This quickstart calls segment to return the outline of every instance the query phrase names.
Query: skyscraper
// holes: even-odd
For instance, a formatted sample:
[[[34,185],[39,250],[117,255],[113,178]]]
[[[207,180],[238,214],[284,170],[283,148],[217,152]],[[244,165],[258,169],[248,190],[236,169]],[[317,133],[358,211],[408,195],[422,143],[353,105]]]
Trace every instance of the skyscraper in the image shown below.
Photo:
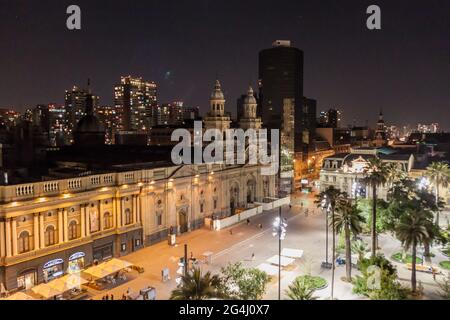
[[[78,86],[73,86],[73,88],[65,91],[65,101],[66,119],[69,131],[72,132],[81,118],[85,115],[86,105],[86,98],[88,94],[88,90],[79,88]],[[95,95],[92,95],[94,109],[98,105],[99,101],[99,97]]]
[[[294,149],[295,152],[306,152],[305,147],[302,142],[303,94],[303,52],[297,48],[291,46],[290,41],[277,40],[273,44],[273,48],[262,50],[259,54],[259,63],[260,107],[259,114],[261,115],[264,126],[270,129],[278,129],[282,128],[283,116],[283,105],[284,99],[293,99],[294,107],[294,130],[295,134]]]
[[[116,85],[114,91],[115,106],[120,116],[121,121],[120,126],[121,130],[128,131],[146,131],[151,124],[153,114],[153,110],[157,104],[157,99],[156,95],[157,91],[157,85],[151,81],[146,81],[141,78],[134,78],[130,76],[122,77],[120,84]]]

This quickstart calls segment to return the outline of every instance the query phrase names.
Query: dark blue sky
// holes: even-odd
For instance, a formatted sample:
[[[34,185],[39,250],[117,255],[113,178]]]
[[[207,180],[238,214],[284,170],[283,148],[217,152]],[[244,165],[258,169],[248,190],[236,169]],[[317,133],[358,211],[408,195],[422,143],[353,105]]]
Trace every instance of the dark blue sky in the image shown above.
[[[64,90],[75,84],[84,85],[90,76],[94,91],[100,95],[102,104],[113,104],[113,86],[123,74],[139,76],[159,83],[159,102],[181,99],[206,111],[215,76],[219,74],[227,99],[227,109],[235,113],[236,98],[245,91],[249,83],[255,84],[257,79],[257,58],[259,50],[269,47],[274,39],[289,39],[305,53],[304,94],[317,100],[319,109],[335,106],[343,109],[345,123],[368,121],[373,124],[381,107],[387,122],[396,124],[437,121],[450,130],[450,0],[410,1],[405,0],[385,1],[265,0],[131,0],[125,1],[89,0],[20,1],[0,0],[0,106],[22,108],[48,102],[63,103]],[[82,9],[82,31],[66,30],[66,6],[77,3]],[[382,11],[382,31],[370,31],[366,29],[366,7],[371,4],[378,4]]]

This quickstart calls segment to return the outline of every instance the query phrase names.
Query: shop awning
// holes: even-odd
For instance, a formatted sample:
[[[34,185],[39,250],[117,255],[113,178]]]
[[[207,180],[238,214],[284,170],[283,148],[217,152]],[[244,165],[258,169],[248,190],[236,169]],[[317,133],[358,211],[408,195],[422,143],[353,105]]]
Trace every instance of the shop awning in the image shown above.
[[[63,294],[66,292],[76,288],[80,288],[80,286],[88,282],[88,281],[82,278],[79,273],[75,274],[69,274],[51,281],[47,283],[36,286],[32,288],[33,292],[47,299],[51,298],[55,296]]]
[[[31,289],[33,292],[45,298],[45,299],[49,299],[55,296],[57,296],[62,294],[66,291],[62,291],[52,287],[48,284],[43,284],[36,286]]]
[[[112,274],[120,271],[124,269],[132,266],[133,264],[126,261],[114,258],[113,259],[95,266],[94,266],[83,271],[83,274],[98,279],[103,278]]]
[[[15,293],[6,298],[0,300],[38,300],[30,296],[25,293],[21,292],[16,292],[18,293]]]
[[[46,284],[53,288],[62,292],[64,292],[77,288],[79,289],[82,285],[88,282],[88,281],[81,277],[79,273],[74,273],[76,274],[69,274],[54,280]]]

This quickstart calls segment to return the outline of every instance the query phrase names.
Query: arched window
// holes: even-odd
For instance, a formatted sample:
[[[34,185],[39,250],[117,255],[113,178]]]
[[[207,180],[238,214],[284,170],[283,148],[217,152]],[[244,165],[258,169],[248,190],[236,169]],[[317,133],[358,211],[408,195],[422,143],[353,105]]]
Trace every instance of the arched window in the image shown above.
[[[80,236],[80,229],[78,224],[77,221],[74,220],[70,222],[68,227],[69,235],[69,240],[73,240],[79,238]]]
[[[25,231],[24,231],[20,233],[18,240],[18,252],[20,253],[24,253],[30,251],[30,236],[29,232]]]
[[[132,224],[133,220],[132,222],[132,215],[130,209],[126,209],[125,212],[125,225],[127,225]]]
[[[111,229],[113,226],[113,219],[112,215],[108,212],[107,211],[104,215],[104,229]]]
[[[55,227],[53,226],[48,226],[45,231],[45,247],[53,245],[56,243],[56,236]]]

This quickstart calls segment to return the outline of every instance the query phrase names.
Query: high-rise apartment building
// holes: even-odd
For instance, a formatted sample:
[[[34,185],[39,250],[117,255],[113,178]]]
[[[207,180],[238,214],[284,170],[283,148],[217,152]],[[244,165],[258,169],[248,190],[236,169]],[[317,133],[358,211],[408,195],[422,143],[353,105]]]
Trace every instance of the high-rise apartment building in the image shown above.
[[[146,81],[141,78],[136,78],[129,76],[121,77],[121,82],[114,87],[114,97],[115,105],[121,121],[120,125],[120,129],[126,131],[131,131],[146,132],[147,130],[152,124],[153,111],[157,104],[157,85],[152,81]]]
[[[73,88],[65,91],[65,101],[66,119],[69,131],[72,132],[76,125],[79,121],[85,114],[86,104],[86,98],[88,94],[88,89],[82,89],[77,86],[73,86]],[[95,95],[92,95],[93,102],[94,108],[98,105],[99,101],[99,97]]]

